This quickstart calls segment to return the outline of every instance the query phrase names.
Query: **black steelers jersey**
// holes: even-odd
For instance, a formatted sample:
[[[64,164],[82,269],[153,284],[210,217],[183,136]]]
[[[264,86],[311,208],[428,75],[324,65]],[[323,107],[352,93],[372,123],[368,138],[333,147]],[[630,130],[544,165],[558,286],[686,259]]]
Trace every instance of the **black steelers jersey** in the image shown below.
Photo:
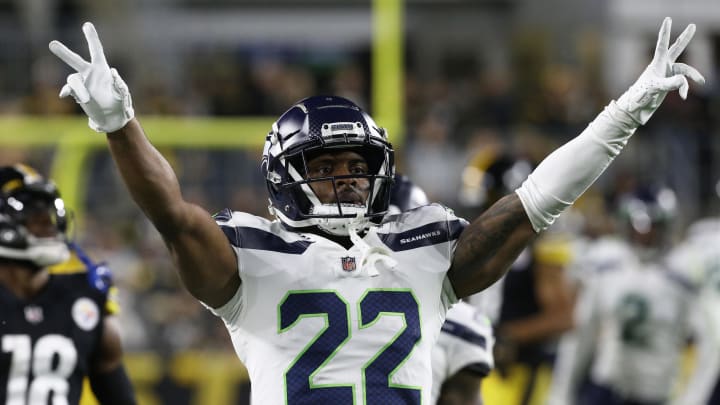
[[[77,404],[80,398],[84,376],[88,373],[92,359],[99,346],[105,316],[109,313],[106,289],[100,289],[91,283],[93,269],[67,273],[51,273],[48,283],[36,296],[28,300],[18,299],[6,287],[0,286],[0,404],[34,405],[59,404]]]
[[[569,243],[566,239],[557,236],[538,239],[531,248],[525,249],[515,262],[505,276],[503,286],[503,292],[499,323],[508,322],[530,318],[542,311],[536,289],[537,265],[551,265],[566,266],[570,260]],[[556,349],[554,340],[537,344],[528,344],[520,345],[517,349],[517,361],[528,364],[535,364],[552,359]]]

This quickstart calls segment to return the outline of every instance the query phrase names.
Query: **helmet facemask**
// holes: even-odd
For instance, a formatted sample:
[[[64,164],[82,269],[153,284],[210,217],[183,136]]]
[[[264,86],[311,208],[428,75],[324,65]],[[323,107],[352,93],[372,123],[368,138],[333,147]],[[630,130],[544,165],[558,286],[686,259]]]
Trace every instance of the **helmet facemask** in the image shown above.
[[[380,148],[366,147],[341,147],[304,150],[297,155],[287,159],[288,174],[292,180],[284,187],[299,189],[298,193],[302,193],[309,203],[306,217],[314,219],[315,225],[329,233],[339,235],[347,235],[347,227],[352,221],[360,229],[366,227],[372,221],[378,222],[387,213],[387,208],[384,202],[387,198],[383,193],[387,194],[390,187],[390,179],[387,174],[388,168],[383,166],[387,161],[379,156],[384,153]],[[325,152],[334,153],[339,153],[344,151],[357,152],[366,161],[368,168],[366,174],[352,174],[333,176],[309,177],[308,162]],[[322,188],[331,188],[332,198],[324,204],[318,194],[318,190]],[[347,195],[358,194],[366,196],[360,201],[355,201]]]

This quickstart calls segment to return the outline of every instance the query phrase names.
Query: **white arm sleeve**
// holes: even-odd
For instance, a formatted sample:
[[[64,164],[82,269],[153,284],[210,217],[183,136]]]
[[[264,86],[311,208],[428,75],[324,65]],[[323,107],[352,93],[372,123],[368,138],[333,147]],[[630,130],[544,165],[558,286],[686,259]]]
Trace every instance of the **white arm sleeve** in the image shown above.
[[[540,232],[550,226],[562,212],[574,202],[602,173],[623,148],[639,124],[629,114],[619,108],[613,100],[589,125],[582,133],[547,156],[516,191],[530,220],[535,231]]]

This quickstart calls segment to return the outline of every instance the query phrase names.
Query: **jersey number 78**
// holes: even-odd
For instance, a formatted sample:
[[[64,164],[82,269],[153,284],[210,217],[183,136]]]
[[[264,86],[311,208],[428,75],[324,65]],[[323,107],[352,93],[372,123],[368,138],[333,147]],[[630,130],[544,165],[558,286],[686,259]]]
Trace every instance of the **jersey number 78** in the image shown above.
[[[67,397],[70,389],[68,380],[77,365],[77,351],[72,341],[65,336],[54,334],[45,335],[38,339],[33,348],[31,337],[23,334],[2,335],[2,351],[12,355],[7,380],[7,395],[6,405],[13,405],[47,403],[52,392],[52,404],[68,404]],[[33,379],[29,381],[31,374]]]

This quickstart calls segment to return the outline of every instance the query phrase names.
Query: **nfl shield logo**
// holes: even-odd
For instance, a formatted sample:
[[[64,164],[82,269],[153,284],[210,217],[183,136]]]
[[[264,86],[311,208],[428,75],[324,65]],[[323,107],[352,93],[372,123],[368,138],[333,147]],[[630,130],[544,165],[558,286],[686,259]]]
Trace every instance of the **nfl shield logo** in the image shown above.
[[[35,324],[42,322],[44,318],[43,311],[42,307],[31,305],[24,308],[24,312],[26,320],[30,323]]]
[[[342,257],[341,260],[342,265],[342,269],[347,272],[350,272],[356,270],[356,262],[354,257]]]

